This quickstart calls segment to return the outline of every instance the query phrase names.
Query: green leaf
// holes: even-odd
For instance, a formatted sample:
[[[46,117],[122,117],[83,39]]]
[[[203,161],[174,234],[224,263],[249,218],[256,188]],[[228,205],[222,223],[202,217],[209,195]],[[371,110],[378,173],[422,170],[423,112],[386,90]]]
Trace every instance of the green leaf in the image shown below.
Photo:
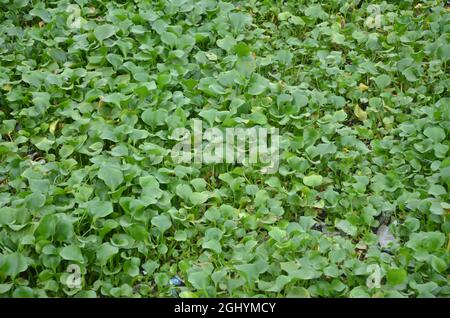
[[[98,177],[103,180],[108,187],[112,190],[115,190],[124,180],[122,171],[117,168],[110,166],[105,165],[101,166],[98,173]]]
[[[102,41],[115,35],[116,31],[116,27],[112,26],[114,25],[106,24],[102,24],[104,25],[96,26],[94,30],[94,35],[98,41],[102,42]]]
[[[94,217],[97,218],[103,218],[107,216],[112,213],[113,213],[113,206],[111,202],[107,201],[102,201],[94,200],[88,202],[87,205],[88,212]]]
[[[113,94],[109,94],[103,97],[103,102],[112,104],[119,108],[121,107],[121,102],[125,100],[127,98],[120,93],[111,93]]]
[[[288,298],[309,298],[311,297],[309,292],[306,288],[302,287],[292,287],[288,292],[286,296]]]
[[[44,206],[45,204],[46,199],[45,195],[42,194],[38,192],[36,192],[31,194],[26,197],[26,203],[28,208],[34,210],[38,209]]]
[[[391,269],[387,272],[386,276],[388,283],[392,285],[399,285],[405,283],[407,279],[407,272],[403,269]]]
[[[260,75],[256,74],[251,79],[249,84],[247,93],[251,95],[259,95],[263,93],[268,87],[269,81],[265,78]]]
[[[35,296],[33,289],[27,286],[20,286],[16,289],[15,289],[12,295],[13,298],[34,298]]]
[[[176,186],[176,194],[180,197],[185,201],[189,201],[191,196],[193,192],[190,186],[186,184],[180,184]]]
[[[242,32],[244,28],[252,23],[252,18],[250,14],[241,12],[238,12],[234,13],[230,13],[229,15],[230,23],[232,27],[234,32]]]
[[[228,51],[236,45],[236,40],[232,37],[230,35],[226,35],[223,39],[218,39],[217,42],[217,46],[227,51]]]
[[[198,205],[202,204],[208,200],[209,196],[207,192],[194,192],[189,195],[190,202],[194,205]]]
[[[241,42],[234,46],[234,49],[236,53],[239,57],[242,57],[250,55],[250,51],[251,51],[249,46],[245,43],[243,42]]]
[[[356,117],[361,121],[363,121],[367,120],[367,112],[360,108],[360,107],[357,103],[354,108],[354,112]]]
[[[323,10],[321,5],[312,5],[308,7],[307,7],[305,11],[305,15],[311,18],[325,20],[328,16],[328,14]]]
[[[308,186],[311,187],[316,187],[322,184],[323,180],[323,177],[319,175],[309,175],[311,176],[307,176],[303,177],[303,183]]]
[[[299,268],[301,269],[294,271],[296,272],[292,272],[292,276],[293,278],[297,278],[303,280],[308,280],[313,279],[316,275],[314,270],[310,268],[305,267],[303,268]]]
[[[78,246],[74,245],[70,245],[63,247],[59,254],[63,259],[71,261],[74,261],[82,263],[84,262],[84,259],[81,250]]]
[[[444,140],[446,137],[445,130],[440,127],[427,127],[424,131],[424,135],[431,139],[436,143],[438,143]]]
[[[169,32],[165,32],[161,34],[161,41],[166,44],[170,46],[175,46],[177,39],[177,38],[176,34]]]
[[[112,246],[109,242],[104,242],[96,251],[96,258],[99,265],[102,266],[106,265],[109,259],[110,259],[115,255],[117,254],[119,250],[116,246]]]
[[[12,253],[4,256],[0,254],[0,256],[3,256],[3,262],[0,262],[0,272],[4,275],[9,276],[14,278],[15,277],[20,273],[21,273],[27,270],[29,265],[29,261],[25,256],[20,253],[16,252]]]
[[[168,111],[164,109],[156,109],[158,110],[147,109],[147,110],[143,112],[141,117],[144,122],[148,125],[153,127],[165,125],[165,123],[169,115],[168,116]]]
[[[9,224],[14,222],[16,217],[16,210],[12,208],[8,207],[2,207],[4,208],[0,208],[0,225],[2,225]]]
[[[351,236],[355,236],[357,233],[357,227],[346,220],[341,220],[336,223],[336,228],[337,228],[342,231]]]
[[[218,254],[220,254],[222,251],[222,249],[219,241],[217,240],[211,239],[213,240],[210,240],[203,242],[202,247],[206,249],[209,249],[214,251]]]
[[[50,22],[52,17],[50,12],[48,10],[35,8],[28,13],[32,16],[36,16],[38,17],[45,22],[48,23]]]
[[[3,294],[7,293],[13,286],[13,284],[2,283],[1,285],[0,283],[0,295]]]
[[[299,108],[303,107],[307,105],[309,101],[307,97],[300,91],[294,91],[293,93],[294,101],[295,105],[299,107]]]
[[[391,79],[388,75],[384,74],[382,74],[375,78],[374,80],[379,89],[383,89],[390,85],[391,81]]]
[[[159,215],[152,218],[151,223],[153,225],[160,230],[161,233],[163,233],[171,227],[172,225],[171,219],[168,216],[164,215]]]
[[[441,258],[434,255],[432,255],[431,258],[431,264],[433,269],[437,272],[441,273],[445,272],[448,268],[448,263],[444,260]]]

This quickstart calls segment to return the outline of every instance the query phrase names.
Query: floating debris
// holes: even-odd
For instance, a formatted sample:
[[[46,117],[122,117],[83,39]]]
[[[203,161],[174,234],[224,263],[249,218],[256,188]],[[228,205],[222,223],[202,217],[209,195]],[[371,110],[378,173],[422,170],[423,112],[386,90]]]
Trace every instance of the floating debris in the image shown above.
[[[177,275],[176,275],[170,279],[169,283],[174,286],[183,286],[185,285],[183,280]]]
[[[378,238],[380,246],[383,248],[387,247],[389,244],[396,241],[394,236],[390,233],[389,227],[383,224],[378,228],[377,233]]]

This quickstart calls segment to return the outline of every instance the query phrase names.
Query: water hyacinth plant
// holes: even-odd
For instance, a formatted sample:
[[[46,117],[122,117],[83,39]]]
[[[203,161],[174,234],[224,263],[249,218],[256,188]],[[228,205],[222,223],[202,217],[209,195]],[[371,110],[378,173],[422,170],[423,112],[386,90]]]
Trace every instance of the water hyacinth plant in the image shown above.
[[[347,0],[227,1],[223,0],[91,1],[0,0],[0,297],[449,297],[450,203],[450,99],[449,95],[450,9],[444,0],[373,1]],[[177,163],[171,152],[181,140],[183,130],[192,160]],[[213,139],[222,145],[228,128],[240,132],[234,138],[245,137],[242,146],[214,147]],[[276,129],[278,138],[257,144],[256,126],[259,133]],[[199,121],[209,137],[194,138],[192,121]],[[202,160],[207,152],[227,158],[247,157],[242,160]],[[271,159],[275,168],[263,174]]]

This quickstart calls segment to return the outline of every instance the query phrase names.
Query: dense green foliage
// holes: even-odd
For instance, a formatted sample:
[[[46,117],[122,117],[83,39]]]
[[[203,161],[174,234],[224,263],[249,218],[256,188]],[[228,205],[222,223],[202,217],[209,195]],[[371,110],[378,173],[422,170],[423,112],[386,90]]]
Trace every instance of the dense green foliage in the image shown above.
[[[0,295],[9,297],[56,296],[101,297],[209,296],[380,297],[449,297],[449,280],[450,100],[449,96],[450,14],[443,1],[249,1],[229,2],[213,0],[121,1],[65,1],[0,0]],[[189,127],[192,118],[204,119],[204,124],[222,127],[250,127],[256,125],[278,127],[281,133],[280,166],[277,173],[262,175],[258,165],[175,165],[168,152],[176,141],[170,135],[176,127]],[[70,286],[71,269],[80,268],[81,286]]]

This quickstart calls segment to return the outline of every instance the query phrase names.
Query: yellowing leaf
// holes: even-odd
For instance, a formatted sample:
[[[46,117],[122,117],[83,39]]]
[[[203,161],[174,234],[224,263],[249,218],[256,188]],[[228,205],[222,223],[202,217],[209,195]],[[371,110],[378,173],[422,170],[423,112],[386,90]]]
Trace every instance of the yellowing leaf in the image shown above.
[[[367,119],[367,112],[360,108],[358,104],[356,104],[354,110],[354,112],[356,116],[359,120],[364,121]]]
[[[58,123],[60,121],[58,120],[57,120],[53,122],[49,125],[49,130],[51,134],[54,134]]]
[[[366,85],[362,83],[360,83],[358,88],[359,88],[360,91],[363,92],[369,89],[370,88]]]

